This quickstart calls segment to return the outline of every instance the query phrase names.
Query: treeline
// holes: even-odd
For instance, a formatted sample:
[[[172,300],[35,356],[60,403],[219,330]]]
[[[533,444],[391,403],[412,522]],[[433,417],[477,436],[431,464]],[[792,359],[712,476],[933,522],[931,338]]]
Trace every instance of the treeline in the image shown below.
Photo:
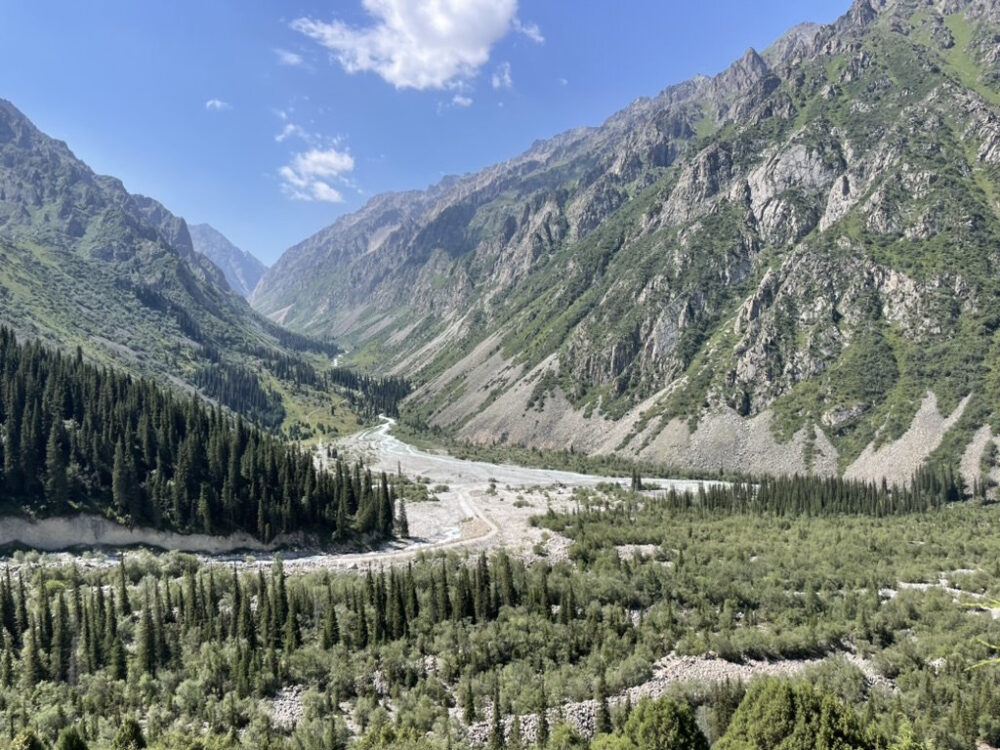
[[[193,378],[194,383],[205,395],[253,421],[258,422],[269,429],[278,429],[285,418],[285,410],[280,398],[277,394],[263,387],[256,373],[244,367],[222,362],[198,368]]]
[[[20,344],[10,330],[0,327],[0,500],[8,510],[26,509],[37,515],[67,514],[85,507],[125,521],[166,529],[212,533],[246,531],[265,541],[277,534],[307,528],[345,539],[357,533],[384,539],[393,532],[395,493],[384,473],[377,483],[369,471],[337,461],[331,471],[318,469],[309,454],[196,399],[178,397],[149,382],[85,363],[80,349],[72,358],[47,349],[37,343]]]
[[[707,514],[768,514],[780,516],[815,516],[850,514],[878,517],[927,511],[961,499],[963,490],[960,479],[950,466],[925,466],[916,471],[909,485],[903,486],[844,479],[839,477],[762,477],[751,482],[700,486],[696,493],[671,491],[651,501],[671,511],[699,510]],[[641,488],[641,479],[633,476],[633,490],[638,480]]]
[[[348,389],[347,397],[353,408],[359,412],[364,419],[371,419],[382,413],[395,418],[399,415],[399,403],[412,392],[412,386],[406,379],[392,376],[377,378],[359,374],[349,369],[337,367],[326,373],[327,383]]]
[[[330,357],[336,356],[341,350],[335,343],[318,339],[291,331],[277,324],[266,318],[261,317],[262,324],[267,333],[275,337],[282,346],[297,352],[313,352],[326,355]]]
[[[299,386],[307,385],[314,387],[322,386],[322,380],[310,363],[296,356],[284,354],[268,347],[258,346],[249,348],[249,353],[256,358],[263,362],[265,367],[279,379],[294,383]]]

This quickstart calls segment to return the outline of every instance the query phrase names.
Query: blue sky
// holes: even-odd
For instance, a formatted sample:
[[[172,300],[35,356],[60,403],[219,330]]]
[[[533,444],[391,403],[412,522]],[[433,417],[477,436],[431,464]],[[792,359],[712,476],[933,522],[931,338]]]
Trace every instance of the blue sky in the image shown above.
[[[534,141],[576,126],[595,125],[636,98],[698,74],[719,72],[750,46],[762,49],[788,27],[803,21],[829,22],[846,10],[850,0],[786,0],[675,2],[663,0],[358,0],[271,2],[239,0],[99,1],[8,0],[0,25],[0,97],[9,99],[47,133],[63,140],[97,171],[122,178],[129,190],[149,194],[192,223],[208,222],[266,262],[380,191],[425,188],[445,175],[469,172],[518,154]]]

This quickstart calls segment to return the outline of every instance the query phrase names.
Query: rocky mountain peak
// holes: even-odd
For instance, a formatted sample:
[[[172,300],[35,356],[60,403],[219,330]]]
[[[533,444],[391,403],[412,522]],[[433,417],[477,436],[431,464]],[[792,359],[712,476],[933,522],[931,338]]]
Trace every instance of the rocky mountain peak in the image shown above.
[[[724,71],[714,78],[714,82],[719,94],[723,96],[731,96],[748,90],[772,73],[767,63],[759,53],[751,47],[740,58]]]

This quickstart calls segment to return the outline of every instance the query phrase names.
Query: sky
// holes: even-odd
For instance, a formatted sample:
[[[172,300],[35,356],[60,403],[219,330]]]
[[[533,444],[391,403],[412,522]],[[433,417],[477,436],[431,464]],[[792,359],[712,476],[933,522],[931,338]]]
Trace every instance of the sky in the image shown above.
[[[575,127],[598,124],[639,96],[652,96],[670,84],[722,70],[751,46],[761,50],[797,22],[830,22],[847,10],[850,0],[706,0],[682,3],[670,0],[310,0],[278,3],[264,0],[3,0],[0,18],[0,92],[47,133],[62,140],[97,172],[120,177],[130,191],[152,196],[192,223],[209,223],[270,265],[287,249],[383,191],[422,189],[448,175],[472,172],[521,153],[535,141]]]

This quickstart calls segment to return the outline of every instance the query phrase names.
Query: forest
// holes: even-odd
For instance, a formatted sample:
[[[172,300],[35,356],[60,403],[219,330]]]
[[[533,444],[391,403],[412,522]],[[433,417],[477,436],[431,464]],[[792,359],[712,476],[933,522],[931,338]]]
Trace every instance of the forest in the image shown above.
[[[19,343],[11,331],[0,327],[0,509],[40,517],[87,511],[125,523],[184,532],[219,534],[243,531],[266,543],[280,535],[303,531],[315,534],[322,543],[364,539],[372,542],[391,537],[398,509],[394,488],[385,474],[376,479],[366,468],[335,459],[328,468],[319,468],[310,453],[283,442],[240,417],[192,397],[177,396],[148,381],[86,363],[81,351],[69,357],[34,343]]]
[[[341,572],[294,567],[280,559],[205,565],[189,555],[133,553],[117,560],[98,555],[82,566],[18,553],[0,579],[0,730],[19,747],[326,750],[345,747],[631,748],[963,748],[1000,739],[1000,697],[992,643],[1000,643],[1000,625],[990,615],[1000,580],[1000,536],[994,507],[967,501],[880,515],[834,511],[815,515],[759,509],[708,514],[670,495],[604,488],[577,491],[575,510],[536,517],[538,526],[572,540],[568,555],[529,564],[505,552],[421,555],[409,564]],[[785,665],[786,673],[750,681],[689,678],[653,690],[664,658],[704,663]]]

